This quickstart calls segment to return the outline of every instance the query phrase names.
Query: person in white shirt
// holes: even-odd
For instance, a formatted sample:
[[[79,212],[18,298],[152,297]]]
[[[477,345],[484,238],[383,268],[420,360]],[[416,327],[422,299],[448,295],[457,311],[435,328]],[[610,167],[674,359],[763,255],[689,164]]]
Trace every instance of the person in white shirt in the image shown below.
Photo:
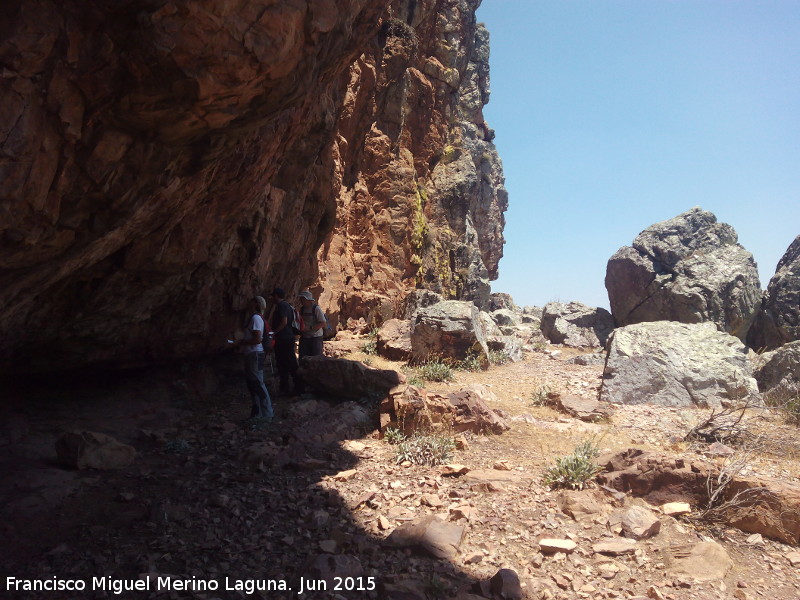
[[[247,310],[250,315],[244,338],[236,344],[243,357],[243,363],[246,385],[251,395],[252,403],[250,418],[262,418],[270,420],[274,417],[273,409],[269,393],[264,382],[263,373],[265,358],[264,346],[261,342],[266,342],[267,331],[264,315],[266,308],[266,300],[260,296],[256,296],[248,302]]]

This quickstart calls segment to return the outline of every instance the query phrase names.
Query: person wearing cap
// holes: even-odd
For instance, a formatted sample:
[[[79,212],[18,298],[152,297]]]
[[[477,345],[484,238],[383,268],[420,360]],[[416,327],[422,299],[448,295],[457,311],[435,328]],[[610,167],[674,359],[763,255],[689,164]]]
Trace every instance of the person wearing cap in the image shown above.
[[[292,326],[294,318],[294,308],[285,299],[285,291],[281,288],[275,288],[272,293],[272,298],[275,303],[271,323],[274,334],[275,344],[274,351],[279,379],[279,393],[283,395],[289,395],[289,378],[291,377],[294,383],[294,394],[302,394],[304,390],[302,381],[298,374],[298,364],[295,352],[295,336]]]
[[[271,420],[274,416],[271,400],[263,378],[263,371],[265,359],[264,347],[262,343],[265,339],[267,331],[264,315],[266,307],[266,300],[260,296],[256,296],[248,302],[247,309],[250,316],[244,337],[236,343],[237,350],[242,354],[245,379],[252,401],[250,419],[260,418]]]
[[[301,359],[305,356],[319,356],[323,355],[323,336],[326,323],[325,315],[321,308],[314,300],[312,293],[308,290],[304,290],[298,295],[302,306],[300,311],[305,327],[301,334],[299,345],[299,358]]]

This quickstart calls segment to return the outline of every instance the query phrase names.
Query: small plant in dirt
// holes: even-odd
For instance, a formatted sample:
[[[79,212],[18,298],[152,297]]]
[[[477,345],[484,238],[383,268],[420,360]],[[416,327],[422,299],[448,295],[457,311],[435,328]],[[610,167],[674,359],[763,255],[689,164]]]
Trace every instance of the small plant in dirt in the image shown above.
[[[782,383],[764,394],[764,401],[766,405],[775,408],[782,415],[786,422],[795,425],[800,425],[800,386],[796,383],[790,384]]]
[[[439,359],[431,359],[419,365],[418,370],[419,376],[423,379],[427,381],[443,382],[452,380],[453,376],[453,371],[450,365]]]
[[[495,365],[501,365],[509,363],[511,361],[511,357],[509,353],[503,350],[489,350],[489,360],[490,364]]]
[[[361,348],[364,353],[368,355],[373,355],[377,354],[377,347],[378,329],[374,328],[368,333],[366,337],[366,341]]]
[[[556,458],[555,465],[546,469],[544,475],[544,484],[553,489],[559,488],[582,489],[602,470],[593,460],[599,455],[599,447],[591,440],[586,440],[577,445],[572,454],[562,457]]]
[[[425,381],[421,376],[414,374],[407,377],[407,381],[408,385],[419,387],[424,387]]]
[[[437,600],[443,598],[445,598],[448,590],[447,584],[441,579],[432,574],[425,584],[426,592],[426,597],[432,600]]]
[[[531,394],[530,400],[532,405],[538,407],[549,406],[549,398],[552,390],[548,384],[539,384]]]
[[[395,457],[396,465],[407,461],[419,465],[433,466],[446,463],[450,460],[455,449],[455,442],[451,436],[441,433],[432,433],[422,434],[418,432],[396,444]]]
[[[470,352],[464,359],[455,362],[453,366],[457,369],[460,370],[472,372],[478,372],[482,370],[482,365],[479,356],[473,352]]]
[[[538,352],[542,352],[547,349],[548,343],[545,338],[538,338],[530,343],[533,350]]]
[[[405,434],[397,428],[387,427],[384,432],[384,439],[388,444],[392,445],[396,445],[400,443],[406,439]]]

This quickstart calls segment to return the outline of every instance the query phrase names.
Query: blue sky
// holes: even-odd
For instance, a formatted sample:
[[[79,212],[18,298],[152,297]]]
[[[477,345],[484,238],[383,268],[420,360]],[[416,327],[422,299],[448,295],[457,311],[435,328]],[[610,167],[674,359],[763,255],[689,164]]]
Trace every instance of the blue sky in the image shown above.
[[[741,244],[754,255],[764,289],[782,255],[800,230],[800,1],[674,0],[484,0],[476,16],[491,32],[491,99],[484,112],[503,163],[509,198],[504,256],[492,291],[509,292],[520,305],[576,300],[595,306],[609,307],[603,279],[608,258],[646,227],[699,205],[736,229]]]

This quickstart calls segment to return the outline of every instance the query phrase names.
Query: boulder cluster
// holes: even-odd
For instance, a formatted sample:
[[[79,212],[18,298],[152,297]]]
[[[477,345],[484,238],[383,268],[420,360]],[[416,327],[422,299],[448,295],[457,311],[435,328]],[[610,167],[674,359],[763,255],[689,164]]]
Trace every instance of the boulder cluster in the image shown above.
[[[789,247],[766,291],[761,291],[756,265],[751,254],[737,242],[737,234],[730,225],[718,222],[714,214],[696,208],[648,228],[609,259],[606,279],[611,311],[574,302],[549,302],[545,307],[518,307],[508,294],[492,293],[480,308],[475,302],[450,300],[428,290],[416,290],[406,297],[403,318],[386,320],[377,332],[377,352],[390,359],[417,362],[438,358],[451,361],[478,360],[484,367],[499,356],[512,361],[521,360],[523,350],[544,349],[547,343],[598,350],[572,359],[585,364],[602,362],[605,366],[600,401],[628,404],[652,403],[670,406],[726,407],[743,403],[762,404],[764,394],[795,394],[800,374],[800,235]]]
[[[800,236],[794,240],[779,263],[766,292],[761,292],[756,263],[750,253],[737,243],[737,234],[729,224],[719,223],[713,214],[696,207],[669,220],[652,225],[640,233],[630,246],[621,247],[608,261],[606,282],[615,328],[609,340],[601,399],[625,404],[647,402],[676,406],[728,406],[739,402],[759,403],[763,394],[795,393],[800,376],[797,342],[800,337]]]

